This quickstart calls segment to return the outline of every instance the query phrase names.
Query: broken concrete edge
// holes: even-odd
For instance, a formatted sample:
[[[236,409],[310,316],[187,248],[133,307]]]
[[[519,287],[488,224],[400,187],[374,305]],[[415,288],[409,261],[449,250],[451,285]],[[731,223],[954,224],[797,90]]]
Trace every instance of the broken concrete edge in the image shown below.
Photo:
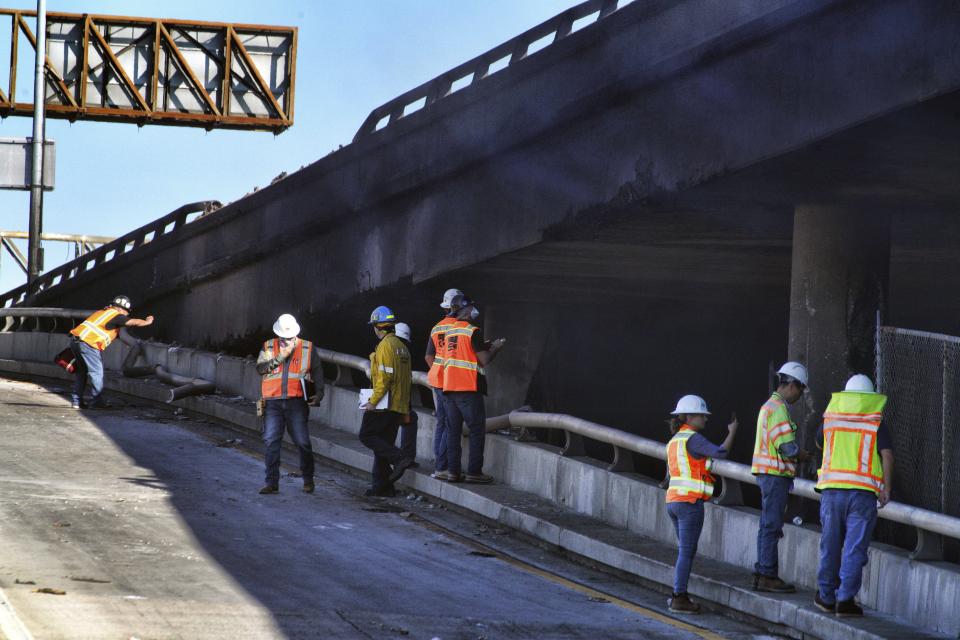
[[[599,540],[536,515],[497,501],[468,486],[445,483],[419,471],[404,475],[403,482],[412,490],[442,501],[456,509],[477,515],[511,528],[537,541],[665,590],[672,584],[673,564]],[[767,624],[773,632],[797,638],[827,638],[840,637],[862,640],[903,637],[904,628],[887,615],[878,614],[897,626],[898,633],[878,632],[819,612],[808,602],[772,597],[752,591],[742,579],[735,583],[725,582],[698,572],[696,567],[690,578],[690,593],[742,618]],[[351,438],[355,432],[332,425],[360,423],[356,411],[358,391],[328,386],[325,410],[311,409],[312,431],[328,429],[345,438]],[[174,406],[260,434],[260,421],[251,408],[213,396],[197,396],[177,401]],[[367,474],[372,464],[372,455],[358,446],[353,448],[338,443],[335,437],[323,438],[311,433],[315,455],[339,467]],[[105,388],[133,397],[166,404],[170,388],[155,381],[126,378],[108,373],[105,379]],[[0,370],[16,374],[68,380],[73,377],[54,364],[0,360]],[[518,443],[506,438],[492,438],[487,449],[517,446],[537,450],[542,455],[556,456],[558,462],[592,467],[589,462],[562,458],[549,446]],[[433,416],[423,411],[420,416],[418,451],[432,451]],[[708,504],[708,510],[725,514],[733,510]],[[883,618],[870,621],[872,627],[884,627]],[[938,637],[916,629],[918,637]],[[512,491],[524,490],[508,486]]]

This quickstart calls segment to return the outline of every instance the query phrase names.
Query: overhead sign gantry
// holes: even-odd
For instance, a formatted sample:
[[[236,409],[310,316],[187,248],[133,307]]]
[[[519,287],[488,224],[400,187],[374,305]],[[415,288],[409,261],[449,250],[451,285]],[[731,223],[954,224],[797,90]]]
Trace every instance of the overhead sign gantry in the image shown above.
[[[46,13],[45,108],[47,117],[72,120],[93,120],[235,129],[282,131],[293,124],[297,28],[287,27],[84,14]],[[36,12],[0,8],[0,48],[9,37],[10,67],[6,84],[0,76],[0,115],[33,115],[33,104],[16,100],[18,62],[32,63],[37,40],[29,25]]]

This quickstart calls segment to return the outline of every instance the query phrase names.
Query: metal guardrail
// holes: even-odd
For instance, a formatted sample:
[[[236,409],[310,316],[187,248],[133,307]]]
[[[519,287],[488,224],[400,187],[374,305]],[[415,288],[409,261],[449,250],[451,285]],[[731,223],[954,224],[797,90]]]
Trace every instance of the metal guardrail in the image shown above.
[[[206,214],[221,208],[219,201],[201,201],[184,205],[170,213],[43,274],[36,280],[35,292],[40,292],[65,283],[71,279],[87,271],[117,258],[178,229],[187,223],[187,219],[191,214],[198,213]],[[28,300],[30,293],[26,284],[0,295],[0,308],[11,308]]]
[[[363,122],[354,138],[357,141],[393,124],[403,118],[427,107],[463,88],[476,84],[501,69],[509,67],[532,54],[531,47],[538,45],[545,39],[553,38],[538,50],[548,47],[589,23],[592,17],[594,23],[601,21],[632,0],[589,0],[568,9],[519,35],[417,87],[406,92],[373,110]]]
[[[54,323],[58,319],[83,320],[95,311],[93,310],[79,310],[56,308],[34,307],[19,307],[15,308],[0,308],[0,318],[4,318],[3,324],[0,328],[0,333],[11,332],[18,323],[20,327],[25,326],[28,319],[34,320],[33,330],[40,330],[40,320],[44,318],[54,319]]]
[[[586,456],[585,439],[614,446],[614,458],[607,470],[615,472],[634,472],[631,453],[636,453],[663,461],[667,459],[666,444],[661,442],[565,414],[541,413],[518,410],[505,415],[487,419],[487,431],[513,427],[525,430],[533,428],[558,430],[565,432],[566,442],[561,452],[563,456]],[[960,519],[898,502],[891,502],[878,512],[880,518],[913,527],[917,530],[917,546],[911,554],[913,560],[942,560],[942,541],[939,536],[960,539]],[[725,460],[714,460],[711,473],[723,479],[721,494],[713,500],[720,506],[743,505],[741,483],[758,484],[748,465]],[[350,368],[369,374],[369,361],[363,358],[319,348],[317,352],[322,361],[337,365],[338,371],[337,380],[342,383],[349,378],[341,369]],[[816,501],[820,500],[813,481],[798,478],[794,482],[792,494]],[[414,371],[414,383],[429,388],[425,373]]]
[[[614,446],[614,458],[607,470],[614,472],[634,472],[631,453],[636,453],[666,462],[666,444],[661,442],[565,414],[541,413],[518,410],[505,415],[487,419],[487,431],[513,427],[523,430],[534,428],[564,431],[566,440],[561,454],[565,456],[586,456],[585,440],[590,440]],[[880,518],[916,528],[918,544],[910,557],[916,560],[942,560],[942,536],[960,540],[960,518],[892,501],[879,511]],[[721,494],[713,501],[721,506],[743,505],[740,483],[757,484],[749,466],[726,460],[714,460],[711,473],[724,479]],[[366,358],[315,347],[316,356],[322,361],[334,365],[337,370],[333,385],[352,386],[352,369],[369,375],[369,362]],[[13,318],[84,318],[93,311],[47,308],[0,309],[0,317]],[[791,494],[817,501],[821,500],[813,481],[797,478]],[[425,372],[415,371],[412,376],[414,384],[430,389]],[[213,385],[207,381],[184,378],[168,382]],[[121,338],[125,343],[132,344],[137,341],[122,331]]]

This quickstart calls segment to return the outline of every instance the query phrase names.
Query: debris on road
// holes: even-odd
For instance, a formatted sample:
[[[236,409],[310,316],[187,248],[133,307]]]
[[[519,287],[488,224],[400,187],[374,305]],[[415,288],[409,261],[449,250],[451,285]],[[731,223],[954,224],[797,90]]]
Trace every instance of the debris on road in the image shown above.
[[[40,587],[42,588],[33,589],[32,592],[35,593],[55,595],[66,595],[66,591],[61,589],[46,587]]]
[[[111,582],[110,580],[101,579],[89,577],[77,576],[69,576],[69,580],[77,582],[81,582],[103,584],[107,584]]]

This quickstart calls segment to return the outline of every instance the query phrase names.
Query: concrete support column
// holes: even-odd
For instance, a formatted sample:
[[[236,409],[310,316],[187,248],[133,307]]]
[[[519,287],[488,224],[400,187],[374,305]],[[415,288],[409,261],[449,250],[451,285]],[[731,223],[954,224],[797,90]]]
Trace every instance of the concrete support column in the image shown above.
[[[514,304],[491,305],[483,308],[483,328],[486,339],[491,340],[502,337],[507,338],[507,343],[487,371],[488,384],[487,411],[488,417],[499,415],[521,407],[525,404],[531,382],[538,367],[554,321],[553,313],[539,305]]]
[[[810,387],[795,415],[798,426],[798,438],[804,448],[814,452],[815,435],[832,392],[842,390],[846,379],[855,372],[874,376],[874,341],[877,310],[885,318],[889,281],[890,229],[889,214],[875,211],[865,212],[827,206],[797,206],[794,217],[789,337],[788,358],[807,364],[810,374]]]

